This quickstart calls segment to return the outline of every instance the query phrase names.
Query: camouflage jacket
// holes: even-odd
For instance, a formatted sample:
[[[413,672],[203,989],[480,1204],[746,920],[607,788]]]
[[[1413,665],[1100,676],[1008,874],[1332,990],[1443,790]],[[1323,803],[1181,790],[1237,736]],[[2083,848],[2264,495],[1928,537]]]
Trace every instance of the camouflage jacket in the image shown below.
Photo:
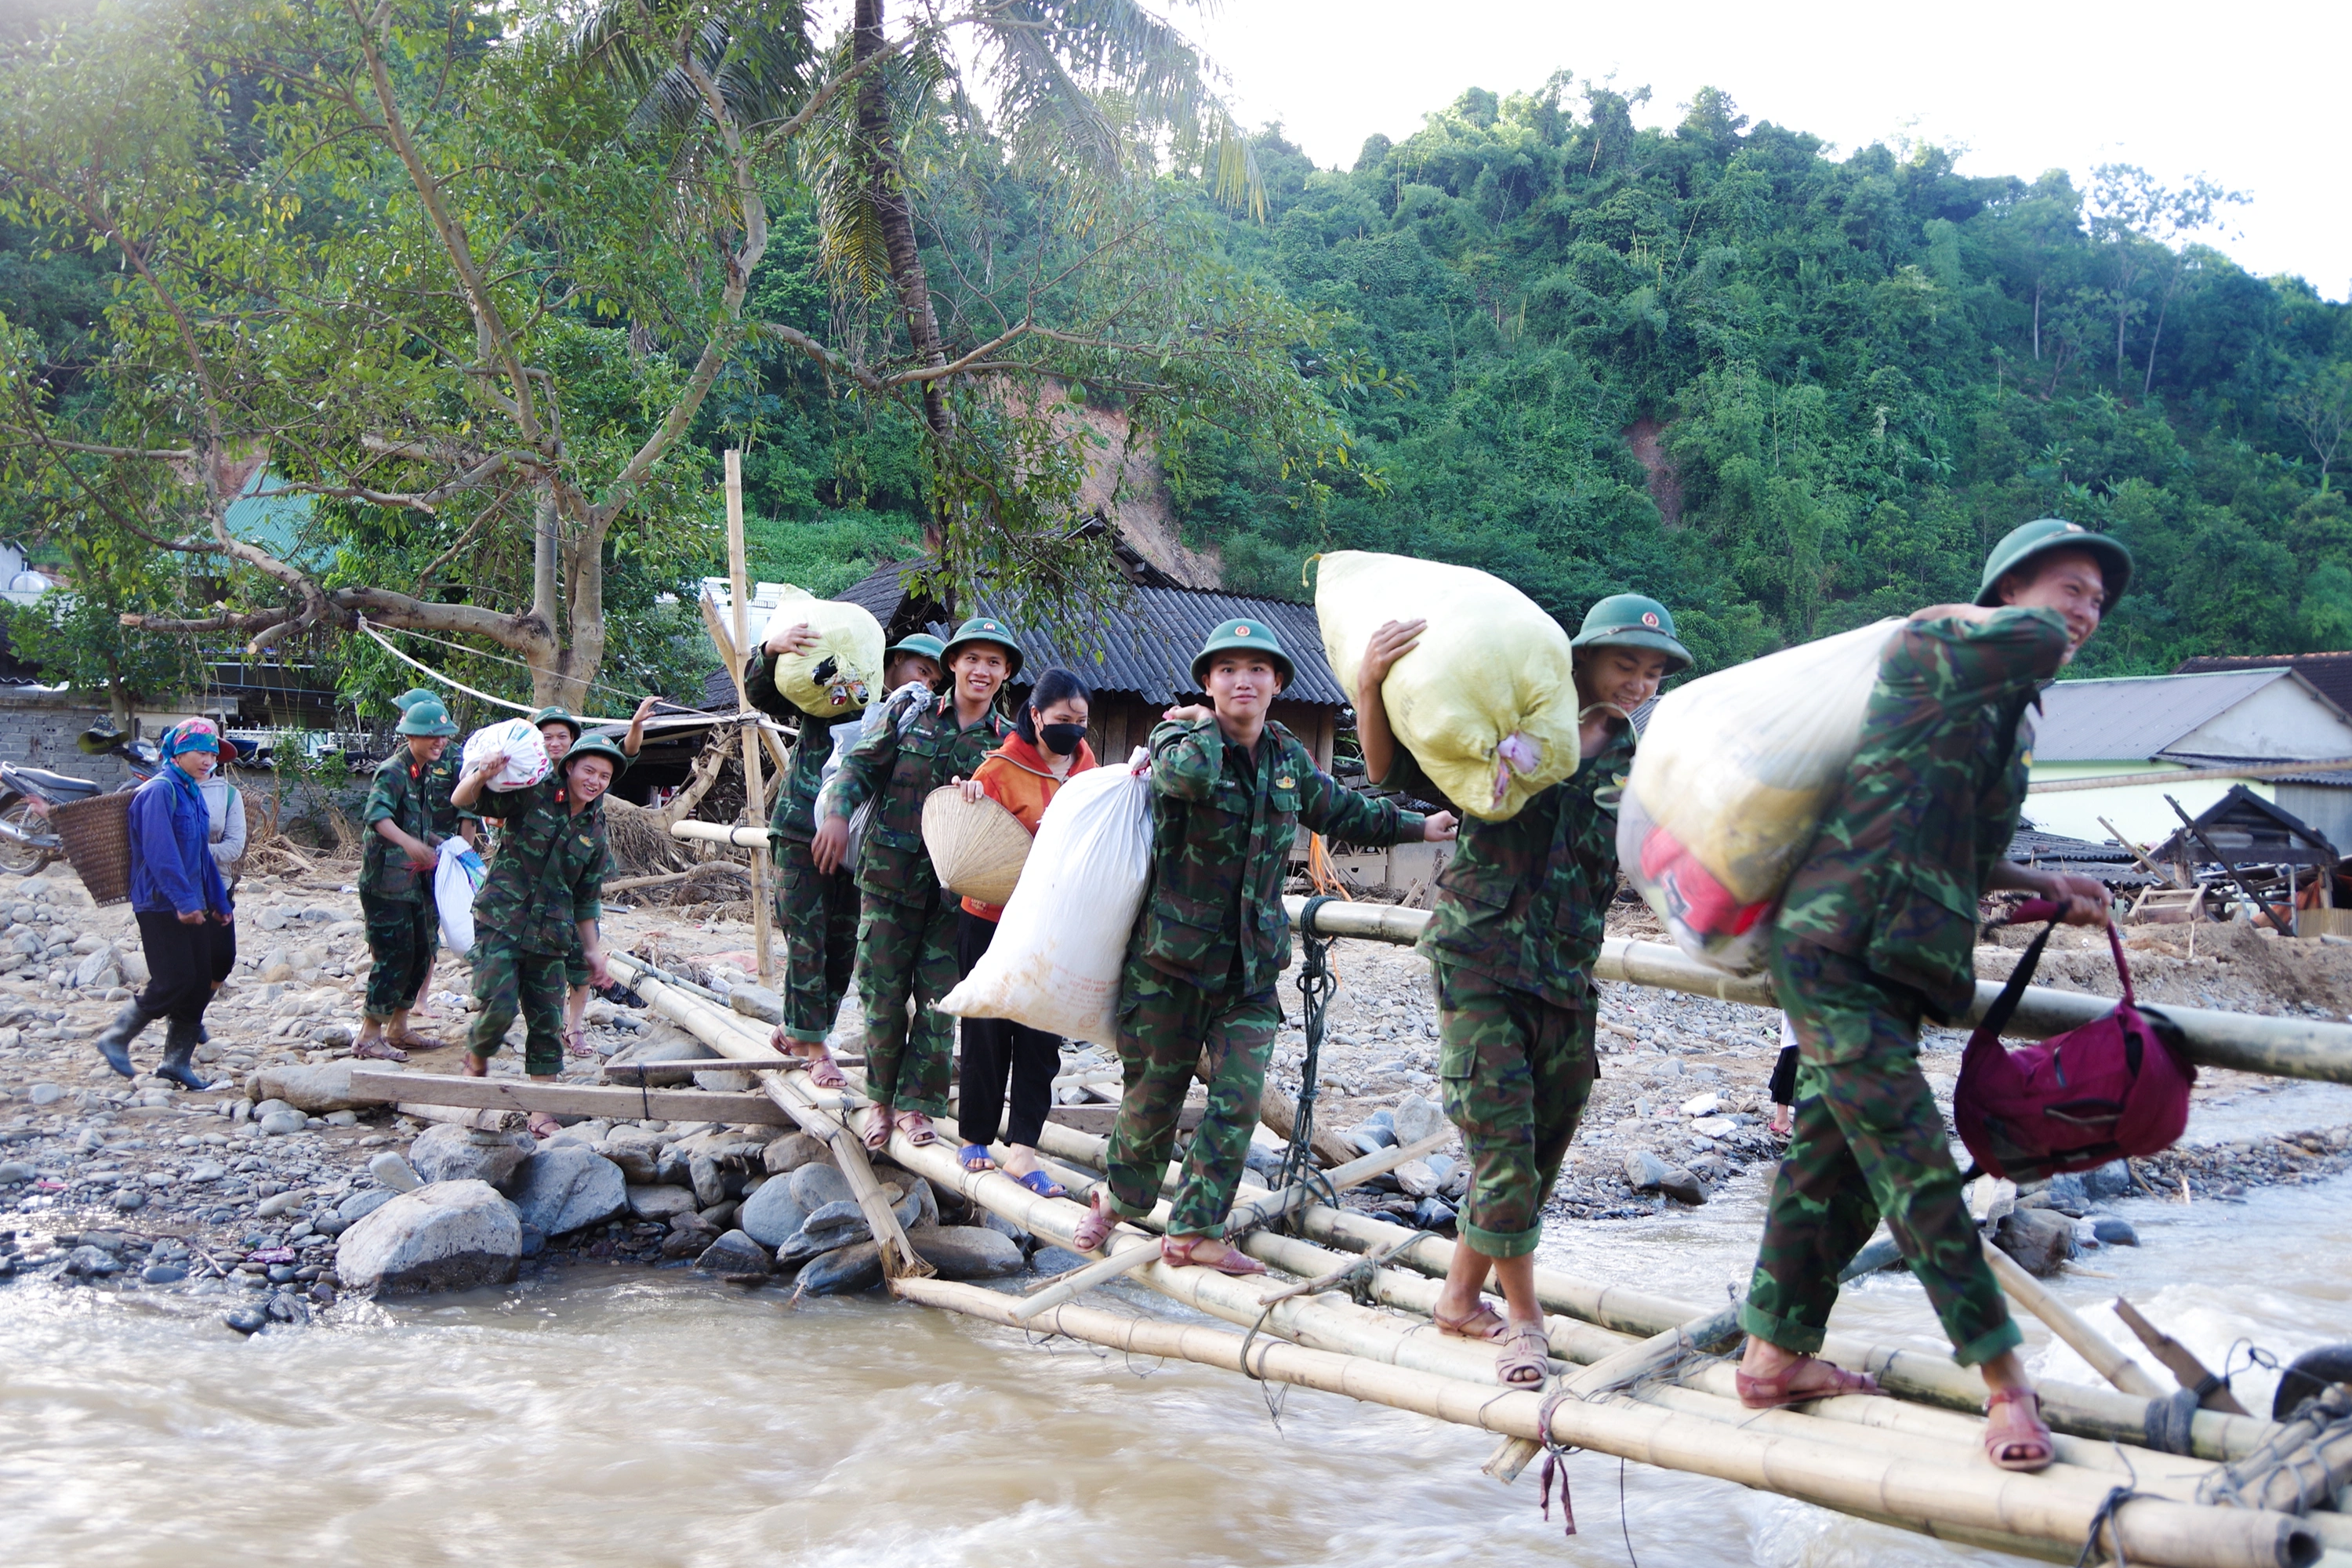
[[[374,824],[385,820],[432,847],[457,831],[457,813],[449,797],[456,780],[455,763],[446,755],[432,763],[417,763],[404,745],[376,768],[362,816],[365,834],[361,887],[369,896],[388,901],[415,903],[429,895],[431,873],[412,870],[404,851],[374,830]]]
[[[1439,879],[1440,893],[1420,946],[1431,961],[1475,972],[1561,1007],[1586,1007],[1591,995],[1590,972],[1603,940],[1605,914],[1618,886],[1617,810],[1636,743],[1631,726],[1622,726],[1568,779],[1537,795],[1508,820],[1496,822],[1462,814],[1460,837],[1454,858]],[[1400,747],[1400,765],[1384,783],[1426,796],[1430,787]]]
[[[855,712],[836,718],[822,718],[805,713],[778,691],[774,678],[774,658],[763,650],[754,657],[744,676],[751,706],[770,716],[795,722],[798,731],[789,766],[779,785],[770,824],[771,833],[778,837],[805,843],[814,837],[815,807],[823,769],[831,753],[835,728],[842,723],[856,724],[863,715]]]
[[[1153,805],[1152,881],[1128,952],[1163,972],[1187,978],[1205,989],[1252,996],[1268,990],[1289,960],[1288,922],[1282,898],[1297,826],[1355,844],[1385,845],[1419,836],[1424,818],[1352,792],[1317,769],[1312,754],[1282,724],[1268,722],[1254,760],[1226,742],[1215,718],[1189,722],[1162,721],[1150,740]]]
[[[821,793],[814,813],[817,820],[851,815],[870,797],[877,797],[856,867],[856,884],[862,891],[903,903],[923,904],[938,890],[936,873],[921,836],[923,804],[933,790],[974,774],[982,760],[1013,731],[1012,722],[992,708],[971,727],[958,727],[951,699],[935,699],[930,709],[902,730],[895,703],[888,720],[853,744],[831,784]]]
[[[577,923],[601,917],[601,893],[607,858],[606,826],[601,800],[575,816],[568,811],[564,789],[556,775],[528,788],[506,792],[482,791],[475,807],[483,816],[504,818],[505,827],[472,908],[477,927],[487,942],[533,954],[566,954],[579,943]]]
[[[2024,798],[2032,734],[2027,710],[2061,666],[2068,644],[2064,625],[2054,612],[2011,608],[1980,624],[1947,617],[1909,624],[1885,646],[1852,771],[1784,893],[1779,931],[1862,960],[1876,974],[1919,992],[1937,1017],[1957,1017],[1972,999],[1978,900],[2014,833]]]

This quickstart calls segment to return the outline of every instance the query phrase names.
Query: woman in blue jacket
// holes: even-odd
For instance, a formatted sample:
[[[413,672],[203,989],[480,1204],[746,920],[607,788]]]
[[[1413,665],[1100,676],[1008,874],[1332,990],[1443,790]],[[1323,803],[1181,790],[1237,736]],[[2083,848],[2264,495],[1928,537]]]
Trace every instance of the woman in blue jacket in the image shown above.
[[[210,818],[200,786],[218,764],[219,732],[209,721],[195,718],[167,731],[158,743],[167,764],[134,794],[130,805],[131,897],[152,979],[145,990],[130,1000],[95,1043],[109,1066],[126,1077],[134,1075],[127,1047],[156,1017],[170,1019],[159,1075],[196,1091],[212,1088],[191,1066],[205,1006],[235,965],[234,910],[209,847]]]

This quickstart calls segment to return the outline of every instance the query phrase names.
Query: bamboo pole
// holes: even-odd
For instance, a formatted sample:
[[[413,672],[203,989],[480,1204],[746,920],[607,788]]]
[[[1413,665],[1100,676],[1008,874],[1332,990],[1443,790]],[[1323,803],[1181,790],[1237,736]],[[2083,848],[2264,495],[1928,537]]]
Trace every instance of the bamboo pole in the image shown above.
[[[741,660],[751,645],[748,622],[750,591],[744,529],[740,449],[730,447],[725,454],[726,510],[734,657],[727,661],[739,696],[739,712],[751,710]],[[754,937],[758,980],[765,987],[774,979],[772,920],[768,892],[771,879],[770,850],[764,836],[752,851],[751,870]],[[743,729],[742,743],[747,816],[751,826],[761,826],[765,803],[759,729],[755,723]]]
[[[2187,1348],[2155,1326],[2127,1300],[2118,1296],[2112,1306],[2118,1318],[2168,1370],[2183,1388],[2196,1391],[2204,1408],[2242,1415],[2250,1414],[2232,1394],[2227,1384],[2219,1379]]]
[[[766,1093],[806,1131],[826,1142],[879,1247],[886,1279],[930,1276],[936,1270],[916,1253],[882,1192],[861,1140],[846,1125],[846,1110],[824,1110],[804,1068],[758,1068],[755,1074]],[[656,978],[643,963],[625,953],[607,957],[619,977],[646,998],[647,1004],[692,1032],[730,1061],[756,1064],[775,1059],[765,1035],[744,1025],[738,1016],[683,992]]]
[[[2003,1289],[2012,1300],[2042,1321],[2120,1392],[2147,1399],[2165,1397],[2164,1392],[2128,1354],[2107,1341],[1998,1247],[1988,1241],[1980,1243],[1985,1256]]]
[[[2088,1539],[2113,1554],[2170,1568],[2306,1568],[2319,1557],[2320,1542],[2298,1519],[2265,1510],[2199,1507],[2154,1498],[2126,1499],[2109,1509],[2107,1479],[2011,1474],[1876,1454],[1809,1437],[1699,1420],[1628,1400],[1559,1401],[1551,1405],[1549,1436],[1559,1443],[1678,1470],[1704,1474],[1833,1509],[1867,1512],[1918,1529],[1937,1525],[2005,1534],[2077,1550]],[[1311,1387],[1495,1432],[1533,1438],[1542,1435],[1538,1395],[1422,1374],[1405,1367],[1202,1327],[1108,1314],[1069,1303],[1055,1310],[1043,1325],[1068,1336],[1145,1354],[1180,1358],[1257,1378]],[[1011,1299],[974,1287],[922,1279],[894,1287],[905,1298],[1010,1326]]]
[[[769,841],[764,827],[711,823],[690,819],[673,824],[670,829],[671,835],[677,838],[712,842],[757,850],[764,848]]]
[[[2352,1025],[2302,1018],[2272,1017],[2168,1005],[2152,1008],[2179,1028],[2189,1058],[2203,1066],[2322,1081],[2352,1082]],[[1768,976],[1731,977],[1668,945],[1612,938],[1606,941],[1593,969],[1596,977],[1761,1006],[1778,1005]],[[2095,1021],[2113,1011],[2114,999],[2029,985],[2005,1034],[2018,1037],[2045,1037]],[[1385,905],[1324,904],[1317,910],[1316,930],[1320,934],[1411,943],[1427,923],[1428,912]],[[1984,1016],[2000,992],[1998,983],[1979,982],[1975,1001],[1960,1024],[1972,1024]],[[1301,918],[1305,899],[1285,900],[1294,921]]]

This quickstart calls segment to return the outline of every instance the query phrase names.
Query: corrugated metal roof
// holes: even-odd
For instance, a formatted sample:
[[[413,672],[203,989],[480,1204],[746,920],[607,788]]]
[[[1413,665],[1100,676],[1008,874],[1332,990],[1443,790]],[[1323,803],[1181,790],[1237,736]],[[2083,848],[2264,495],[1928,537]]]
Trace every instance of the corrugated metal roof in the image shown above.
[[[2290,676],[2284,668],[2272,668],[2198,674],[2058,682],[2045,689],[2035,731],[2033,756],[2040,762],[2152,760],[2174,742],[2268,685]]]
[[[2342,710],[2352,712],[2352,650],[2294,655],[2194,658],[2181,663],[2174,673],[2185,675],[2263,668],[2293,668]]]
[[[1323,654],[1316,614],[1311,606],[1242,595],[1176,587],[1130,586],[1123,602],[1090,615],[1084,625],[1051,625],[1013,614],[986,594],[972,595],[969,612],[992,616],[1012,624],[1023,643],[1027,674],[1056,665],[1071,669],[1098,691],[1136,694],[1149,702],[1168,702],[1198,690],[1189,675],[1192,659],[1213,629],[1229,620],[1246,619],[1268,626],[1295,666],[1295,678],[1283,699],[1338,708],[1349,701]],[[914,563],[898,563],[884,567],[835,597],[861,605],[889,628],[907,599],[901,580]]]
[[[2021,826],[2012,839],[2006,858],[2023,864],[2054,861],[2084,866],[2109,883],[2137,886],[2149,884],[2157,879],[2137,868],[2129,853],[2117,845],[2095,843]]]

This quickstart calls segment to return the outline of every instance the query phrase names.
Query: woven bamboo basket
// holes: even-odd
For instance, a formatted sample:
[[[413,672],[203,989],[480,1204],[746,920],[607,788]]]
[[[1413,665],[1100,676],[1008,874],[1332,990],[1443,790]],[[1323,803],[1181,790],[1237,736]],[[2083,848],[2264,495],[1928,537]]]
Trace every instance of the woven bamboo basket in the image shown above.
[[[100,795],[77,803],[51,807],[48,818],[63,843],[68,859],[96,904],[101,907],[124,901],[129,898],[132,852],[127,819],[131,795],[124,792]]]
[[[923,837],[942,887],[960,895],[999,906],[1010,899],[1032,845],[1032,836],[1016,816],[994,800],[984,797],[975,804],[964,800],[959,788],[950,785],[932,791],[923,806]]]

